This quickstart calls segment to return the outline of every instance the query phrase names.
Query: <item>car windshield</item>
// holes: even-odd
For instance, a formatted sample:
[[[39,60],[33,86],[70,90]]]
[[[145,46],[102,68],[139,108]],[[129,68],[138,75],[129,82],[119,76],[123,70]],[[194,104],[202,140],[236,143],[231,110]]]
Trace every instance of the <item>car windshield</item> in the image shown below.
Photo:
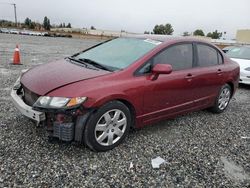
[[[161,42],[148,39],[123,38],[117,38],[102,44],[98,46],[81,53],[74,57],[75,59],[84,60],[91,60],[90,63],[95,62],[103,66],[105,66],[113,70],[118,70],[126,68],[128,66],[161,43]]]
[[[231,49],[227,52],[227,56],[231,58],[246,59],[250,59],[250,47],[236,47]]]

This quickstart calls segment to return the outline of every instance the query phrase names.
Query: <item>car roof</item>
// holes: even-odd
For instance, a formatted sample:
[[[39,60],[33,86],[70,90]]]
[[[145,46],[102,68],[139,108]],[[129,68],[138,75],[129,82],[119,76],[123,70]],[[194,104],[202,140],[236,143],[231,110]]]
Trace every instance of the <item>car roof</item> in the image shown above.
[[[236,45],[231,48],[250,48],[250,45]]]
[[[173,38],[177,38],[170,35],[158,35],[142,34],[143,35],[137,34],[133,34],[135,35],[128,35],[121,37],[124,38],[132,38],[143,39],[147,39],[156,40],[162,42],[173,39]]]
[[[188,41],[209,43],[209,41],[205,39],[201,38],[193,37],[178,37],[170,35],[163,35],[147,34],[140,34],[142,35],[132,34],[134,35],[130,35],[122,36],[122,38],[132,38],[143,39],[147,39],[154,40],[162,42],[169,42],[174,41],[183,42],[181,41],[185,42]]]

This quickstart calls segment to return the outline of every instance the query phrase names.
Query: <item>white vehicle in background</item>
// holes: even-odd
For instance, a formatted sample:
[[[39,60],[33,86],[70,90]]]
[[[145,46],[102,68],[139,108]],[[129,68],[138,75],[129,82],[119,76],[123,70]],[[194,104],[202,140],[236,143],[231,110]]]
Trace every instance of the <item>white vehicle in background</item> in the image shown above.
[[[31,34],[29,35],[36,36],[42,36],[42,33],[41,32],[33,31],[29,33]]]
[[[11,29],[10,32],[12,34],[19,34],[20,32],[20,31],[15,29]]]
[[[48,36],[49,33],[47,32],[43,32],[42,31],[41,36]]]
[[[29,35],[31,31],[27,30],[23,30],[19,32],[21,33],[19,34],[24,35]]]
[[[2,33],[6,33],[9,34],[10,33],[9,29],[5,28],[0,28],[0,32]]]
[[[228,46],[224,48],[221,50],[225,53],[226,53],[231,49],[235,47],[233,46]]]
[[[226,53],[229,58],[230,56],[230,58],[238,63],[240,67],[240,78],[239,83],[245,84],[249,84],[250,86],[250,46],[239,46],[232,48]]]

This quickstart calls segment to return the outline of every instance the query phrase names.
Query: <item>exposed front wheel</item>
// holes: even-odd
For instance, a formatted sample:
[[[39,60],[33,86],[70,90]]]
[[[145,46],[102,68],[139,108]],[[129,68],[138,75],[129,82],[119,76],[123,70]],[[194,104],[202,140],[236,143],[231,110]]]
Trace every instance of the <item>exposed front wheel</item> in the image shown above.
[[[220,113],[224,111],[227,107],[230,101],[232,93],[232,91],[231,87],[227,84],[225,84],[221,89],[219,93],[219,94],[216,99],[215,104],[211,109],[211,111],[215,112],[216,113]]]
[[[129,109],[122,103],[118,101],[112,101],[101,107],[94,113],[91,116],[86,126],[84,133],[84,140],[87,146],[93,150],[98,151],[104,151],[112,149],[122,142],[128,133],[130,126],[131,121],[131,117]]]

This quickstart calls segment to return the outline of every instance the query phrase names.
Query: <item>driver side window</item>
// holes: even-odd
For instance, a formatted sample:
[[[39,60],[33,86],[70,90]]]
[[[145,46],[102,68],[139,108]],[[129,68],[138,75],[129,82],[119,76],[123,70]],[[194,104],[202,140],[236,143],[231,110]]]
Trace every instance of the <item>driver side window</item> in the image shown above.
[[[187,43],[185,44],[178,44],[167,48],[161,52],[156,55],[152,58],[146,63],[144,65],[138,72],[140,75],[150,73],[153,65],[158,64],[170,64],[172,67],[174,72],[175,71],[182,70],[192,68],[193,66],[193,49],[192,44]]]
[[[153,58],[153,64],[169,64],[172,66],[173,70],[174,71],[187,69],[192,68],[193,62],[193,49],[192,44],[179,44],[172,46],[161,52]]]

